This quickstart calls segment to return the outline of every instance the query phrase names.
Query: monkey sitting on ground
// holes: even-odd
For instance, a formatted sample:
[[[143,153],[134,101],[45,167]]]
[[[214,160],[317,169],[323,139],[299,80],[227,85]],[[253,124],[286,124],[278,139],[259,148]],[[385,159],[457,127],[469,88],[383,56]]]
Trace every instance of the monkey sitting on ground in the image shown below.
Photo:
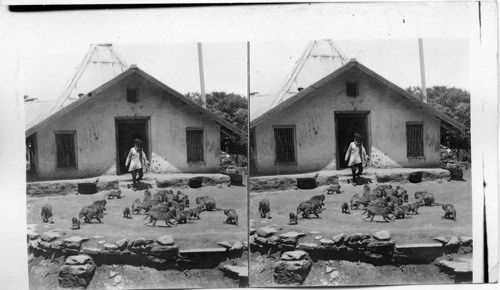
[[[406,204],[408,205],[408,211],[415,214],[419,214],[418,211],[419,208],[422,203],[421,200],[417,200],[417,201],[410,203]]]
[[[72,225],[71,229],[73,230],[77,230],[80,229],[80,221],[77,217],[73,217],[72,220]]]
[[[107,194],[107,198],[109,199],[113,199],[115,198],[120,199],[122,198],[121,194],[121,190],[117,189],[119,190],[112,190]]]
[[[456,212],[456,210],[452,204],[444,204],[446,205],[442,205],[442,209],[446,212],[445,213],[443,217],[443,218],[448,219],[453,219],[455,222],[457,217]]]
[[[176,212],[176,216],[175,218],[177,222],[177,224],[186,224],[187,222],[187,215],[181,210],[180,210]]]
[[[342,206],[341,207],[342,213],[349,214],[351,214],[349,210],[349,207],[347,202],[343,202]]]
[[[235,210],[233,209],[226,209],[225,211],[224,209],[224,213],[227,217],[226,221],[224,222],[227,224],[233,224],[237,226],[238,226],[238,216]]]
[[[289,215],[289,225],[297,225],[298,223],[298,218],[296,214],[292,212],[290,212]]]
[[[206,203],[206,201],[211,197],[207,196],[199,196],[201,197],[197,197],[195,200],[196,204],[201,204]]]
[[[100,206],[104,212],[105,210],[106,212],[106,208],[105,207],[107,203],[106,200],[103,199],[103,200],[94,201],[92,204],[93,205]]]
[[[368,216],[362,219],[363,220],[367,220],[365,219],[370,218],[370,222],[372,222],[375,216],[378,215],[382,216],[385,222],[386,221],[390,221],[393,219],[391,219],[387,216],[393,212],[389,206],[385,207],[375,206],[368,206],[367,209]]]
[[[204,204],[206,212],[207,211],[209,211],[218,210],[216,206],[216,201],[212,197],[208,197],[203,204]]]
[[[376,188],[383,190],[392,189],[392,185],[388,184],[390,185],[385,185],[381,184],[376,186],[378,187]]]
[[[404,202],[408,202],[408,195],[406,190],[402,190],[400,196],[400,198],[402,198]]]
[[[185,209],[185,205],[177,202],[175,201],[169,201],[166,205],[169,209],[174,208],[180,211],[184,210]]]
[[[263,199],[259,201],[258,210],[260,214],[261,218],[271,218],[271,217],[267,215],[270,213],[270,203],[268,199]]]
[[[146,222],[145,225],[146,225],[152,222],[152,227],[155,227],[157,219],[158,220],[164,220],[166,225],[166,226],[170,227],[175,226],[177,222],[172,222],[172,220],[176,220],[176,212],[174,211],[163,212],[157,211],[150,211],[148,214],[149,220],[150,218],[149,222]]]
[[[132,211],[133,214],[137,214],[139,213],[141,209],[141,205],[142,203],[138,197],[133,203],[131,207]]]
[[[97,205],[90,205],[85,207],[81,210],[79,215],[79,219],[82,219],[83,216],[86,223],[92,223],[91,221],[92,219],[96,219],[99,223],[102,223],[101,219],[103,216],[103,210],[101,206]]]
[[[195,207],[197,208],[191,208],[187,210],[188,214],[188,218],[191,219],[200,219],[201,208],[199,207]]]
[[[398,205],[394,205],[393,212],[393,217],[396,219],[405,219],[405,215],[408,213],[403,208]]]
[[[350,207],[352,210],[355,206],[356,208],[357,209],[358,209],[359,205],[358,201],[360,200],[359,195],[358,193],[355,193],[352,197],[350,201]]]
[[[53,223],[53,220],[52,207],[50,204],[46,204],[42,206],[41,211],[42,221],[45,223]]]
[[[143,199],[143,203],[145,203],[152,199],[152,196],[150,191],[149,190],[145,190]]]
[[[181,203],[185,205],[185,207],[189,207],[189,200],[188,196],[180,191],[178,191],[173,200],[179,203]]]
[[[125,218],[132,219],[131,215],[131,211],[129,207],[126,207],[123,211],[123,218]]]
[[[369,186],[365,184],[363,187],[363,191],[362,198],[360,199],[365,200],[369,199],[369,195],[371,194],[371,190]]]

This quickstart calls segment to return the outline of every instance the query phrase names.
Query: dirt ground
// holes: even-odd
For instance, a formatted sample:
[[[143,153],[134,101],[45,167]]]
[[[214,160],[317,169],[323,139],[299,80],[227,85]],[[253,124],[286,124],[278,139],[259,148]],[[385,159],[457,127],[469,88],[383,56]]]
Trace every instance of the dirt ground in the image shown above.
[[[363,210],[352,210],[350,214],[341,214],[341,205],[344,201],[348,202],[355,193],[362,195],[362,186],[355,186],[341,182],[341,194],[326,195],[326,186],[310,190],[289,190],[278,192],[250,193],[250,227],[257,229],[267,225],[278,225],[278,234],[283,232],[296,231],[307,233],[313,233],[301,238],[301,242],[313,242],[316,235],[329,238],[340,233],[363,233],[372,234],[381,230],[388,230],[397,244],[404,244],[432,242],[432,238],[439,236],[472,236],[472,216],[471,171],[464,170],[464,181],[431,181],[413,184],[408,182],[404,183],[383,183],[392,185],[394,189],[398,184],[408,191],[410,203],[415,200],[414,195],[415,191],[428,191],[434,193],[437,203],[450,203],[454,205],[457,211],[457,221],[440,218],[445,213],[440,206],[424,206],[420,208],[418,215],[412,215],[407,219],[398,219],[393,222],[384,222],[380,216],[375,217],[374,222],[364,221]],[[320,215],[320,220],[311,215],[312,219],[304,219],[300,216],[298,225],[288,226],[289,212],[295,212],[299,203],[319,194],[325,194],[325,209]],[[263,198],[267,198],[271,205],[271,219],[261,219],[258,212],[258,202]],[[370,185],[373,190],[375,183]]]
[[[394,266],[390,265],[380,266],[359,262],[339,261],[316,261],[313,265],[307,277],[302,286],[338,286],[347,285],[351,286],[360,285],[387,285],[410,284],[443,284],[454,283],[454,277],[441,272],[437,266],[431,265],[414,265]],[[250,257],[250,283],[251,287],[290,287],[290,285],[283,285],[274,283],[273,274],[273,268],[278,258],[272,256],[267,258],[259,254],[252,254]],[[326,267],[330,267],[333,269],[331,273],[326,273]]]
[[[174,270],[165,270],[161,271],[151,268],[126,265],[103,265],[97,268],[93,278],[87,289],[104,289],[108,288],[115,289],[119,287],[126,289],[139,289],[174,288],[178,289],[185,288],[238,288],[238,281],[225,276],[219,269],[194,269],[182,271]],[[58,286],[58,273],[63,262],[63,259],[49,260],[41,258],[37,258],[29,262],[29,277],[30,289],[56,289]],[[111,271],[123,277],[123,283],[114,285],[115,278],[110,276]]]
[[[191,206],[196,206],[195,197],[207,195],[211,196],[216,200],[218,208],[225,209],[234,208],[239,216],[239,226],[223,223],[227,218],[222,211],[202,212],[199,220],[195,220],[191,223],[179,225],[175,227],[166,227],[163,221],[158,221],[154,227],[144,225],[145,214],[132,215],[132,219],[123,218],[122,210],[126,207],[130,207],[135,199],[143,199],[144,191],[134,191],[130,189],[122,189],[123,198],[107,200],[106,214],[103,219],[103,223],[85,224],[82,219],[81,230],[70,230],[72,217],[77,217],[82,207],[104,198],[108,191],[99,192],[93,195],[82,195],[50,196],[37,198],[27,197],[27,223],[36,225],[36,232],[40,233],[54,229],[65,229],[67,238],[75,235],[91,237],[90,241],[83,243],[87,247],[95,247],[99,241],[115,242],[123,238],[133,239],[138,238],[146,238],[155,239],[163,235],[172,235],[180,249],[220,247],[215,243],[226,240],[233,242],[237,240],[242,242],[247,241],[247,192],[246,187],[242,186],[223,187],[211,186],[197,189],[184,189],[170,188],[175,191],[180,190],[189,196]],[[48,202],[53,208],[54,224],[44,224],[41,219],[40,212],[41,207]],[[150,193],[154,194],[156,190],[152,189]]]

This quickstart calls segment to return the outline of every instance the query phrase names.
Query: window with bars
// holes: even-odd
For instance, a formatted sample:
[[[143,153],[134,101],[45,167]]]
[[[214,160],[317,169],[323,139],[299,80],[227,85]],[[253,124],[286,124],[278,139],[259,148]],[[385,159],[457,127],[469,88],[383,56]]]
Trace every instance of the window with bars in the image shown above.
[[[57,164],[57,168],[76,168],[76,138],[76,133],[56,133],[55,136],[56,144]]]
[[[138,88],[127,88],[127,102],[136,103],[138,102]]]
[[[187,147],[187,162],[189,163],[204,162],[203,145],[203,129],[187,129],[186,133]]]
[[[295,133],[294,127],[279,127],[274,129],[275,142],[276,158],[276,163],[280,164],[287,163],[295,163]]]
[[[423,147],[423,124],[407,124],[406,126],[407,140],[407,157],[422,157],[424,156]]]

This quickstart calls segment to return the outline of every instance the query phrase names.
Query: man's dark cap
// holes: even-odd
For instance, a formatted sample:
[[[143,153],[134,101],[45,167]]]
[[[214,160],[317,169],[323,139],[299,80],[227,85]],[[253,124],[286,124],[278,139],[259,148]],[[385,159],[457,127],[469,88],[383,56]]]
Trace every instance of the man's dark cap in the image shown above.
[[[135,138],[134,143],[142,144],[143,143],[140,139],[136,139]]]
[[[360,138],[361,140],[362,136],[362,135],[358,133],[355,133],[354,136],[356,138]]]

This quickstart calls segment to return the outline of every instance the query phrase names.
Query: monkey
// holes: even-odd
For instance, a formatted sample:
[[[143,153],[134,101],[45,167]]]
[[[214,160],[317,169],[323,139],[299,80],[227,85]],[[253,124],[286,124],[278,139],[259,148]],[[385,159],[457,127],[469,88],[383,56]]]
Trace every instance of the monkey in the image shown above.
[[[101,207],[103,211],[106,211],[106,208],[105,207],[107,203],[105,199],[101,200],[95,201],[90,205],[94,205],[99,206]]]
[[[357,193],[355,193],[352,197],[350,201],[350,207],[352,210],[355,206],[356,208],[356,210],[359,206],[358,200],[361,198],[359,198],[359,194]]]
[[[309,214],[313,214],[318,218],[320,218],[318,214],[319,212],[320,214],[321,210],[319,206],[319,203],[315,202],[313,202],[309,200],[310,201],[305,201],[300,203],[297,209],[297,214],[296,212],[297,217],[302,211],[302,214],[303,218],[309,218]]]
[[[435,204],[435,199],[434,194],[430,193],[429,193],[424,196],[424,203],[426,206],[430,206],[434,204]]]
[[[46,204],[42,206],[41,211],[42,221],[45,223],[53,223],[53,220],[52,207],[50,204]]]
[[[185,200],[188,199],[188,196],[180,191],[177,191],[177,193],[174,198],[174,200],[180,203]]]
[[[175,201],[168,201],[170,202],[166,203],[166,205],[170,210],[170,208],[174,208],[179,210],[183,210],[185,209],[185,205],[181,203],[179,203]]]
[[[392,189],[392,185],[388,184],[390,185],[377,185],[377,188],[383,190]]]
[[[457,217],[456,210],[452,204],[444,204],[446,205],[442,205],[442,209],[446,212],[445,213],[443,217],[443,218],[448,219],[453,219],[455,222]]]
[[[298,219],[296,214],[292,212],[290,212],[289,215],[289,225],[297,225],[298,223]]]
[[[391,202],[395,204],[401,205],[403,204],[403,200],[392,195],[386,197],[387,202]]]
[[[77,217],[73,217],[72,220],[72,225],[71,229],[73,230],[77,230],[80,229],[80,221]]]
[[[134,214],[138,214],[140,212],[141,208],[141,204],[142,204],[139,198],[137,198],[133,203],[131,207],[133,215]]]
[[[393,218],[398,219],[404,219],[405,217],[406,211],[402,208],[397,205],[394,205],[393,212]]]
[[[209,197],[208,197],[204,203],[205,205],[205,210],[208,211],[217,210],[221,210],[216,208],[216,202],[213,198]]]
[[[371,190],[369,186],[366,183],[363,187],[363,191],[362,198],[364,200],[368,199],[370,194],[371,194]]]
[[[334,193],[339,194],[341,193],[340,188],[341,188],[340,184],[334,184],[327,189],[327,194],[331,195],[332,194]]]
[[[226,209],[225,211],[224,209],[224,213],[227,217],[226,221],[224,222],[227,224],[233,224],[237,226],[238,226],[238,216],[235,210],[233,209]]]
[[[199,204],[206,203],[206,201],[211,197],[205,196],[199,196],[201,197],[197,197],[195,200],[196,204]]]
[[[414,196],[416,200],[417,200],[421,198],[423,199],[424,197],[428,192],[426,191],[418,191],[420,192],[415,192]]]
[[[349,214],[351,214],[349,210],[349,207],[347,202],[343,202],[342,206],[341,207],[342,213]]]
[[[319,202],[319,203],[321,209],[324,205],[325,196],[323,194],[321,195],[314,196],[309,200]]]
[[[103,216],[103,210],[101,206],[95,205],[90,205],[85,207],[80,211],[79,218],[81,220],[83,216],[86,223],[91,223],[91,219],[95,219],[100,223],[104,223],[100,220]]]
[[[113,199],[115,198],[120,199],[122,198],[121,194],[121,190],[117,189],[119,190],[112,190],[107,194],[107,198],[109,199]]]
[[[421,204],[421,200],[417,200],[417,201],[410,203],[406,204],[408,205],[408,211],[413,213],[415,214],[419,214],[418,211],[419,208]]]
[[[406,190],[402,190],[400,198],[402,198],[404,202],[408,202],[408,195]]]
[[[149,190],[145,190],[144,194],[143,203],[145,203],[153,198],[152,197],[150,190],[149,192]]]
[[[397,195],[397,191],[392,189],[386,189],[385,191],[384,189],[385,195],[386,196],[395,196]]]
[[[195,207],[197,208],[191,208],[187,210],[188,214],[188,218],[193,219],[200,219],[201,208],[199,207]]]
[[[370,218],[370,221],[371,223],[376,215],[380,215],[383,217],[384,221],[391,221],[391,219],[387,216],[393,212],[390,207],[369,206],[368,206],[367,209],[368,216],[362,219],[363,220],[367,220],[365,219]]]
[[[164,220],[167,227],[168,226],[169,227],[176,226],[177,222],[176,219],[176,215],[175,211],[162,212],[158,211],[150,211],[148,214],[149,220],[150,218],[149,222],[146,222],[145,225],[146,225],[152,222],[152,227],[155,227],[157,219],[158,220]],[[176,220],[173,223],[172,220]]]
[[[387,195],[386,191],[383,189],[375,188],[373,191],[372,197],[373,195],[376,196],[378,198],[382,197],[386,197]]]
[[[176,212],[176,216],[175,218],[177,222],[177,224],[186,224],[187,222],[187,215],[181,210],[180,210]]]
[[[131,215],[131,211],[129,207],[126,207],[123,211],[123,218],[125,218],[132,219]]]
[[[168,204],[164,202],[160,202],[151,207],[149,211],[159,211],[166,212],[170,209],[169,208]]]
[[[268,199],[263,199],[259,201],[258,210],[260,214],[261,218],[270,218],[270,216],[268,216],[270,212],[270,203]]]

